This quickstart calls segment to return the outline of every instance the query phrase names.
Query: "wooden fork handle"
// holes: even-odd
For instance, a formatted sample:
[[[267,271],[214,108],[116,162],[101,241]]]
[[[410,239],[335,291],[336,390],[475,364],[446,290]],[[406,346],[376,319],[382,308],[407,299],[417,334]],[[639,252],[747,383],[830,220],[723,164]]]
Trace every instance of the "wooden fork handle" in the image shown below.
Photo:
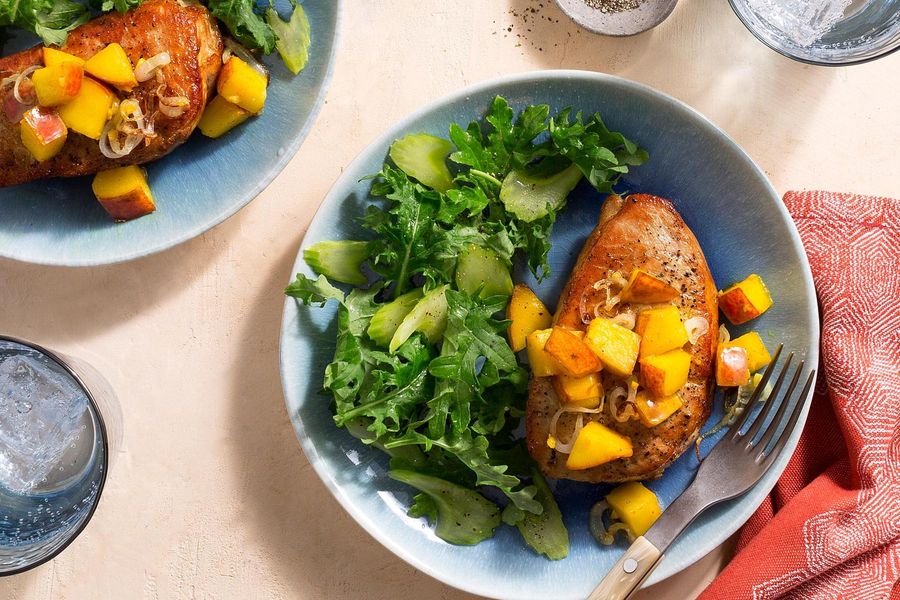
[[[662,555],[661,551],[657,548],[645,537],[640,536],[633,543],[586,600],[625,600],[634,592],[657,565]]]

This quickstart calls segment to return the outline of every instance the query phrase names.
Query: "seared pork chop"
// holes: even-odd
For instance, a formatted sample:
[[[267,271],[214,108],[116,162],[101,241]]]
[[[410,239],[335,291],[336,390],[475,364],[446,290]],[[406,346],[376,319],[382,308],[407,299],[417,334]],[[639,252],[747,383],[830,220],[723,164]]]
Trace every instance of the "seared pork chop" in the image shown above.
[[[61,50],[87,60],[112,42],[120,43],[134,65],[141,58],[147,59],[164,51],[169,53],[172,62],[161,68],[165,84],[164,95],[168,97],[184,96],[189,103],[181,115],[173,118],[157,112],[154,123],[157,136],[120,159],[109,159],[102,154],[97,141],[71,131],[62,151],[46,162],[36,162],[21,142],[18,120],[8,114],[0,114],[0,187],[14,185],[46,177],[86,175],[117,166],[146,163],[165,155],[187,139],[198,123],[222,65],[222,39],[215,20],[206,8],[198,4],[185,5],[175,0],[148,0],[139,7],[124,14],[112,13],[97,18],[73,30]],[[31,66],[43,64],[41,47],[0,58],[0,78],[16,75]],[[160,84],[154,77],[127,93],[117,92],[120,98],[135,98],[146,111]],[[0,106],[9,105],[13,92],[11,85],[0,92]]]
[[[701,249],[695,237],[668,200],[648,195],[633,195],[623,199],[612,195],[603,205],[599,224],[588,238],[560,298],[555,318],[558,324],[583,330],[595,316],[595,306],[605,304],[606,292],[593,284],[619,274],[627,278],[636,267],[663,280],[682,292],[672,303],[677,306],[683,318],[704,317],[710,329],[693,344],[686,347],[693,357],[688,382],[680,392],[684,406],[660,425],[649,428],[636,419],[618,423],[607,409],[598,414],[585,415],[629,437],[633,444],[633,455],[585,470],[568,470],[565,465],[567,456],[547,447],[551,421],[560,406],[550,378],[533,377],[530,386],[526,418],[528,450],[547,476],[593,482],[615,482],[655,478],[690,446],[710,414],[712,385],[711,377],[718,331],[716,287]],[[573,413],[563,413],[559,419],[556,438],[567,441],[574,431],[576,418]],[[614,307],[613,312],[641,308],[626,305]]]

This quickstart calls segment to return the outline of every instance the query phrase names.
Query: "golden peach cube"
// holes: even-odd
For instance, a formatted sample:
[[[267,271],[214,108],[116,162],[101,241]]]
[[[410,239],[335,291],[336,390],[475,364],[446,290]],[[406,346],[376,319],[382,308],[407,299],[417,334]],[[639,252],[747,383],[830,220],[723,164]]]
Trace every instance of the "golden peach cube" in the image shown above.
[[[131,165],[98,172],[95,177],[92,184],[92,188],[98,200],[111,217],[117,221],[127,221],[151,213],[155,211],[155,204],[143,170],[135,165]]]
[[[48,67],[58,65],[64,62],[74,62],[83,68],[85,61],[81,58],[66,52],[53,48],[44,46],[46,47],[42,47],[42,54],[44,65]]]
[[[70,101],[59,108],[59,115],[69,129],[98,141],[109,116],[111,108],[115,99],[115,95],[103,85],[89,78],[84,78],[78,94]]]
[[[689,340],[687,331],[682,321],[678,308],[672,305],[662,307],[642,310],[638,315],[635,326],[635,330],[641,337],[640,357],[662,354],[671,350],[683,347]]]
[[[632,456],[633,448],[631,440],[606,426],[592,420],[584,426],[574,442],[571,452],[566,461],[566,468],[573,470],[581,470],[591,468],[618,459]]]
[[[662,510],[657,497],[654,493],[639,482],[631,481],[618,486],[606,496],[606,501],[618,520],[627,525],[633,535],[638,536],[644,535],[661,515]]]
[[[727,346],[720,344],[718,348],[716,360],[716,384],[723,387],[733,387],[747,384],[751,378],[751,373],[749,367],[749,360],[747,352],[745,348],[738,346]]]
[[[525,348],[527,335],[537,330],[550,328],[552,321],[552,316],[545,305],[527,285],[517,284],[514,288],[507,310],[507,319],[511,321],[508,331],[508,336],[511,348],[517,352]]]
[[[661,398],[655,398],[646,390],[640,390],[637,394],[635,400],[635,407],[642,423],[648,427],[653,427],[663,422],[680,409],[683,405],[681,398],[677,393]]]
[[[25,112],[20,123],[20,132],[22,143],[39,163],[56,156],[62,149],[67,139],[67,127],[56,111],[38,106],[32,108]]]
[[[262,111],[266,100],[267,88],[267,77],[236,56],[231,56],[221,69],[217,83],[218,94],[230,102],[237,105],[253,114],[257,114]]]
[[[772,358],[761,338],[757,332],[752,331],[723,344],[724,347],[741,347],[746,350],[748,358],[748,368],[751,374],[767,366],[771,363]]]
[[[640,269],[634,269],[626,285],[620,295],[621,302],[651,304],[672,301],[680,295],[679,291],[664,281]]]
[[[545,352],[555,359],[563,374],[576,378],[600,371],[603,368],[599,358],[583,340],[584,332],[572,330],[554,325],[544,347]]]
[[[732,324],[738,325],[758,317],[771,307],[773,303],[771,296],[761,277],[757,274],[751,274],[745,279],[719,292],[718,297],[719,307]]]
[[[621,377],[628,377],[633,371],[636,363],[641,342],[641,336],[625,327],[621,326],[606,318],[595,318],[589,325],[584,337],[584,341],[599,358],[604,368],[608,369],[612,374]]]
[[[90,75],[123,91],[130,91],[138,85],[131,62],[121,45],[117,43],[110,43],[84,63],[84,70]]]
[[[640,377],[641,383],[651,395],[657,398],[662,398],[673,395],[687,383],[691,364],[691,354],[681,349],[676,349],[662,354],[645,357],[640,359]]]
[[[582,377],[572,377],[561,374],[553,377],[553,385],[561,403],[568,404],[590,409],[597,408],[604,393],[601,377],[598,373],[592,373]]]
[[[545,351],[545,346],[547,341],[552,333],[552,329],[544,329],[531,332],[526,338],[526,349],[530,367],[533,375],[537,377],[544,377],[556,375],[562,372],[556,360]]]
[[[39,106],[56,107],[72,101],[77,95],[81,89],[83,77],[83,68],[73,60],[38,69],[32,74],[31,78]]]
[[[226,100],[221,96],[216,96],[207,105],[198,124],[198,128],[203,135],[212,138],[218,138],[245,121],[250,117],[251,113],[236,105]]]

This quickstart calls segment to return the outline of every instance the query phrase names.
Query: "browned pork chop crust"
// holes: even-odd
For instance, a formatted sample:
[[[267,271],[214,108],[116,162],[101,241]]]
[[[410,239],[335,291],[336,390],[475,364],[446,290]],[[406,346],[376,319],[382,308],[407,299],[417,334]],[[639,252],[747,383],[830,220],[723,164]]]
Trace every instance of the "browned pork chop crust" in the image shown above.
[[[200,5],[184,5],[176,0],[147,0],[138,8],[124,14],[112,13],[99,17],[73,30],[62,50],[87,60],[111,42],[120,43],[134,65],[141,58],[148,58],[167,50],[172,62],[162,69],[166,84],[165,96],[185,96],[190,104],[180,116],[171,119],[160,113],[154,123],[158,136],[147,145],[142,144],[126,157],[115,160],[102,155],[97,141],[71,131],[62,152],[43,163],[36,162],[21,142],[18,123],[13,123],[0,112],[0,187],[14,185],[46,177],[86,175],[117,166],[146,163],[165,155],[187,139],[196,127],[221,67],[222,41],[217,25],[207,9]],[[0,78],[20,73],[30,66],[43,64],[40,46],[19,53],[0,58]],[[123,96],[136,98],[144,109],[159,84],[153,78]],[[0,100],[13,93],[10,85]]]
[[[598,225],[588,238],[561,296],[555,318],[558,324],[583,329],[594,316],[591,307],[606,299],[604,291],[594,289],[593,284],[618,272],[626,277],[637,267],[665,281],[683,293],[674,302],[684,318],[699,316],[709,321],[709,331],[694,344],[687,347],[693,357],[688,383],[680,393],[685,406],[667,420],[653,428],[646,427],[639,420],[617,423],[606,409],[598,415],[585,415],[627,436],[633,441],[633,457],[616,460],[587,470],[570,470],[565,467],[566,455],[558,453],[547,446],[550,421],[560,406],[550,378],[533,377],[530,386],[526,418],[528,450],[547,476],[593,482],[615,482],[655,478],[690,446],[710,414],[712,385],[711,376],[718,331],[716,287],[701,249],[695,237],[668,200],[648,195],[633,195],[623,199],[612,196],[604,203]],[[571,412],[560,417],[557,429],[559,439],[568,440],[574,430],[576,418]]]

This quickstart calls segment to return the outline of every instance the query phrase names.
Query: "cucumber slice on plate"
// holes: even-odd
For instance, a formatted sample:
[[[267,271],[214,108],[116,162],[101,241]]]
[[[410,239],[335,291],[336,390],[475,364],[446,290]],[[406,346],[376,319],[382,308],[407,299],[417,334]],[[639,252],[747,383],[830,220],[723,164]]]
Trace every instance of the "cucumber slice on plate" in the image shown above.
[[[365,285],[368,280],[360,270],[361,264],[369,257],[369,242],[342,240],[340,241],[325,241],[319,242],[304,250],[304,259],[307,263],[316,273],[338,282],[359,286]]]
[[[394,352],[415,332],[422,332],[431,343],[436,343],[441,337],[446,327],[448,310],[448,305],[445,295],[448,285],[444,285],[430,291],[422,297],[400,323],[390,341],[389,348],[390,352]]]
[[[470,295],[477,293],[483,298],[495,295],[511,296],[513,289],[513,283],[511,278],[509,266],[493,250],[474,244],[469,244],[459,253],[455,277],[456,288]]]
[[[577,165],[573,164],[553,176],[541,178],[531,176],[521,171],[513,170],[503,180],[500,192],[500,199],[507,210],[523,221],[532,222],[547,215],[550,211],[559,209],[565,201],[568,195],[581,179],[583,174]]]
[[[446,158],[453,149],[453,145],[447,140],[428,134],[408,134],[392,143],[389,152],[389,156],[398,167],[409,176],[430,187],[440,192],[445,192],[452,187],[452,177],[446,163]]]
[[[370,338],[381,346],[388,346],[394,334],[401,323],[423,295],[422,287],[400,296],[391,302],[380,307],[374,314],[370,322],[367,332]]]

